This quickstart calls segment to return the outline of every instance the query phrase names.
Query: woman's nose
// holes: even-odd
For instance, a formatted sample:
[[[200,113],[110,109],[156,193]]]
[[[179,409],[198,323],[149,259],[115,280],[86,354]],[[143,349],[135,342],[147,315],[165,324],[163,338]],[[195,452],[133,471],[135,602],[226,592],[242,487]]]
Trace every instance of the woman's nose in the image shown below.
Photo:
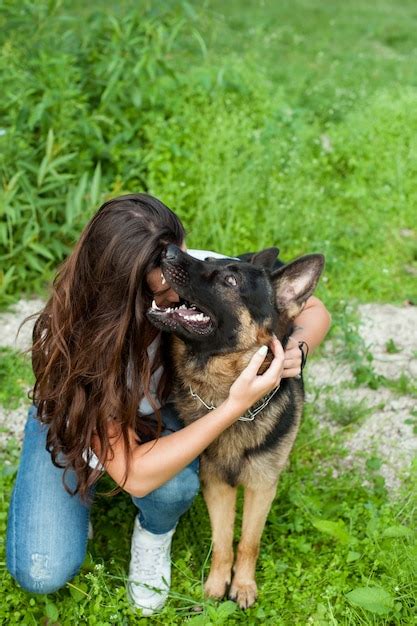
[[[175,303],[179,302],[180,298],[176,292],[172,289],[159,296],[156,296],[155,299],[157,306],[160,306],[165,307]]]
[[[176,303],[174,302],[179,302],[180,298],[178,294],[172,289],[166,294],[166,296],[169,301],[169,302]]]

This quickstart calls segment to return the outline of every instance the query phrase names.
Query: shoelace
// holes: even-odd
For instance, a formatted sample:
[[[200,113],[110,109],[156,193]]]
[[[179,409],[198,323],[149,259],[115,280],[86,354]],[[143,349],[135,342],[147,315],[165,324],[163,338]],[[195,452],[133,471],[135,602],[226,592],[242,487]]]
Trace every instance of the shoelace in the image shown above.
[[[139,578],[146,577],[147,582],[151,584],[151,581],[160,582],[161,578],[160,569],[163,559],[167,557],[169,546],[168,542],[162,545],[149,548],[147,548],[140,546],[135,546],[132,551],[133,552],[134,560],[132,567],[132,573]],[[143,561],[149,558],[151,554],[155,562],[144,567]]]

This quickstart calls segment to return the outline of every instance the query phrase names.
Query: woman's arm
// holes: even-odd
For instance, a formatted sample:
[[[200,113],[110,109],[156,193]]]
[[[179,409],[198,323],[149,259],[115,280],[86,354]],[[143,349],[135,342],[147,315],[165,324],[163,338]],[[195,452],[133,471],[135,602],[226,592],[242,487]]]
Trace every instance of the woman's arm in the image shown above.
[[[283,377],[287,378],[299,375],[301,370],[301,352],[298,346],[298,342],[302,341],[306,342],[310,353],[320,344],[326,335],[331,325],[331,316],[322,302],[316,296],[312,296],[307,300],[302,312],[294,319],[294,330],[290,338],[285,351],[284,370]]]
[[[275,356],[268,369],[261,376],[257,373],[265,358],[266,350],[258,350],[245,369],[232,385],[227,399],[213,411],[173,434],[162,437],[155,441],[139,444],[135,432],[130,430],[129,452],[130,467],[126,478],[126,452],[123,440],[114,426],[109,434],[111,438],[111,455],[104,463],[106,471],[124,490],[136,497],[143,497],[166,482],[190,463],[213,441],[227,428],[231,425],[254,403],[279,384],[282,376],[284,357],[282,346],[276,338],[270,344]],[[93,442],[93,451],[100,458],[100,444],[97,437]]]

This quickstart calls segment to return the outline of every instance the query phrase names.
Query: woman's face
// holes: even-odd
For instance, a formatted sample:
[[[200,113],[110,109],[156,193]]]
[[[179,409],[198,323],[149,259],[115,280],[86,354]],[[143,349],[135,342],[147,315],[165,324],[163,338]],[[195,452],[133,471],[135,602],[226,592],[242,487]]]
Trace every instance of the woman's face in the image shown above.
[[[177,293],[171,288],[167,284],[161,272],[161,268],[156,268],[147,273],[147,282],[157,306],[162,307],[168,307],[173,303],[177,303],[180,299]],[[184,241],[180,247],[186,253],[186,245]]]

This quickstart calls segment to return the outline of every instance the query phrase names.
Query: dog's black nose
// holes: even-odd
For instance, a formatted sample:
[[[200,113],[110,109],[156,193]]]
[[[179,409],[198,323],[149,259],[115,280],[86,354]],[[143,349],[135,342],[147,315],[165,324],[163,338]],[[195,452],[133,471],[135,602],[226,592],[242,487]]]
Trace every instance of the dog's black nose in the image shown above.
[[[181,252],[180,248],[177,246],[173,244],[169,244],[165,249],[163,256],[165,258],[169,261],[175,261],[179,256]]]

